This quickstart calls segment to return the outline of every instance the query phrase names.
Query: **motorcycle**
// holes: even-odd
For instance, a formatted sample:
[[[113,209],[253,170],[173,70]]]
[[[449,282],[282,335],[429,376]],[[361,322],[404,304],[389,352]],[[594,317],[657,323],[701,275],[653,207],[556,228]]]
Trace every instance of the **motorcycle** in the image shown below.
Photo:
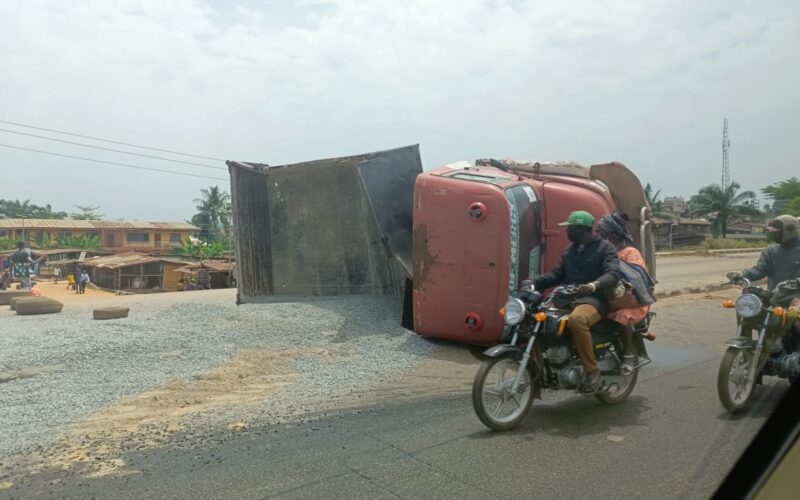
[[[545,300],[542,293],[528,286],[514,293],[501,311],[509,330],[510,342],[493,346],[483,353],[485,357],[475,377],[472,392],[473,407],[481,423],[494,430],[507,430],[516,427],[526,416],[540,389],[575,390],[584,395],[592,395],[602,403],[614,405],[624,402],[632,392],[638,379],[638,369],[650,362],[643,339],[653,340],[648,331],[655,313],[651,313],[634,328],[634,340],[639,362],[629,370],[623,366],[623,345],[617,323],[605,319],[591,329],[595,356],[601,373],[600,388],[597,392],[587,393],[582,391],[584,372],[579,356],[567,328],[571,307],[577,296],[578,286],[559,286]]]
[[[754,286],[746,277],[730,282],[742,286],[742,293],[736,301],[724,300],[723,307],[735,310],[737,317],[737,336],[725,343],[727,347],[719,368],[717,385],[719,398],[725,408],[733,413],[745,410],[751,402],[755,386],[763,383],[763,376],[775,376],[787,379],[795,385],[800,381],[800,334],[792,325],[791,316],[797,316],[797,309],[790,309],[791,301],[797,297],[800,290],[800,280],[781,281],[772,291]]]

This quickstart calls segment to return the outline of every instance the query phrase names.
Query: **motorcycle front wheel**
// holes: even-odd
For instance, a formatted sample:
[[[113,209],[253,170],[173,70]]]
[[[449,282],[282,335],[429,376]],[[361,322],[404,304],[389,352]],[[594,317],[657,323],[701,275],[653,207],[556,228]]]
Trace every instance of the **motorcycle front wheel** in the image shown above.
[[[753,355],[752,350],[729,347],[722,358],[718,374],[718,393],[720,400],[725,408],[732,413],[743,411],[748,407],[753,393],[756,377],[752,376],[748,383],[748,375],[752,363]]]
[[[512,357],[503,357],[483,360],[473,383],[472,397],[474,410],[482,423],[491,429],[499,431],[511,429],[519,425],[527,414],[533,401],[532,381],[529,371],[521,366],[520,362]],[[512,392],[512,385],[520,370],[523,371],[517,390]]]

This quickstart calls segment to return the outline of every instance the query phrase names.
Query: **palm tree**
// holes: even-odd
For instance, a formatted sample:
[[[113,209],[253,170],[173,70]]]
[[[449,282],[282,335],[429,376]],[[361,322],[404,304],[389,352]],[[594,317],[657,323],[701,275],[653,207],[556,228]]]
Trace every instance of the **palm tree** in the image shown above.
[[[102,219],[105,215],[98,212],[98,210],[101,208],[97,206],[92,206],[88,205],[86,206],[74,205],[80,211],[71,213],[71,218],[77,220],[98,220]]]
[[[644,188],[645,197],[650,207],[652,216],[658,218],[672,220],[676,218],[676,215],[670,212],[665,211],[663,207],[663,202],[659,199],[661,191],[660,189],[654,192],[653,191],[653,186],[649,183],[647,183]]]
[[[214,241],[221,235],[228,236],[231,228],[231,200],[229,194],[224,191],[220,190],[218,186],[212,186],[207,189],[201,189],[201,198],[195,199],[197,214],[192,218],[192,222],[201,227],[200,235],[202,240],[209,241]]]
[[[750,203],[757,197],[753,191],[745,191],[739,192],[740,185],[733,181],[728,187],[724,188],[720,185],[714,184],[701,188],[697,195],[693,196],[690,201],[690,214],[694,217],[712,216],[712,230],[715,235],[721,235],[724,239],[727,235],[728,221],[730,217],[749,215],[758,216],[761,212]]]

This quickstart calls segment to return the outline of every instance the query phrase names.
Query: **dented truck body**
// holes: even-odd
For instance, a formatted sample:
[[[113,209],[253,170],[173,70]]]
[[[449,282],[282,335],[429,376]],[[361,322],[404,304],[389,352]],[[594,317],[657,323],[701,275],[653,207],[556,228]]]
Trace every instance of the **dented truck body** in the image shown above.
[[[508,160],[454,163],[423,173],[417,145],[382,152],[275,167],[252,163],[229,162],[238,267],[239,302],[258,302],[277,296],[361,294],[401,295],[404,301],[404,325],[421,335],[487,345],[501,341],[505,327],[498,311],[521,280],[547,271],[555,266],[568,242],[564,228],[557,226],[572,210],[588,210],[597,218],[617,209],[630,215],[630,230],[654,274],[655,264],[647,203],[638,178],[622,164],[614,163],[585,167],[571,162],[539,163]]]

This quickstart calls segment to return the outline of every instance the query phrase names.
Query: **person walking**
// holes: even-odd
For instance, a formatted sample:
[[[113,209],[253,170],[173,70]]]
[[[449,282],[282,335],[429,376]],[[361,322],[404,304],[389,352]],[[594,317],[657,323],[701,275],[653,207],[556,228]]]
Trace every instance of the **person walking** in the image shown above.
[[[85,269],[81,272],[80,279],[80,294],[84,294],[86,286],[90,283],[90,278],[87,271]]]
[[[72,275],[73,279],[73,288],[78,295],[80,292],[80,279],[82,270],[80,268],[76,268]]]
[[[59,266],[56,266],[53,270],[53,275],[56,286],[57,285],[59,280],[60,280],[61,274],[61,270]]]
[[[73,272],[67,275],[68,286],[68,290],[70,290],[74,289],[75,281]]]

